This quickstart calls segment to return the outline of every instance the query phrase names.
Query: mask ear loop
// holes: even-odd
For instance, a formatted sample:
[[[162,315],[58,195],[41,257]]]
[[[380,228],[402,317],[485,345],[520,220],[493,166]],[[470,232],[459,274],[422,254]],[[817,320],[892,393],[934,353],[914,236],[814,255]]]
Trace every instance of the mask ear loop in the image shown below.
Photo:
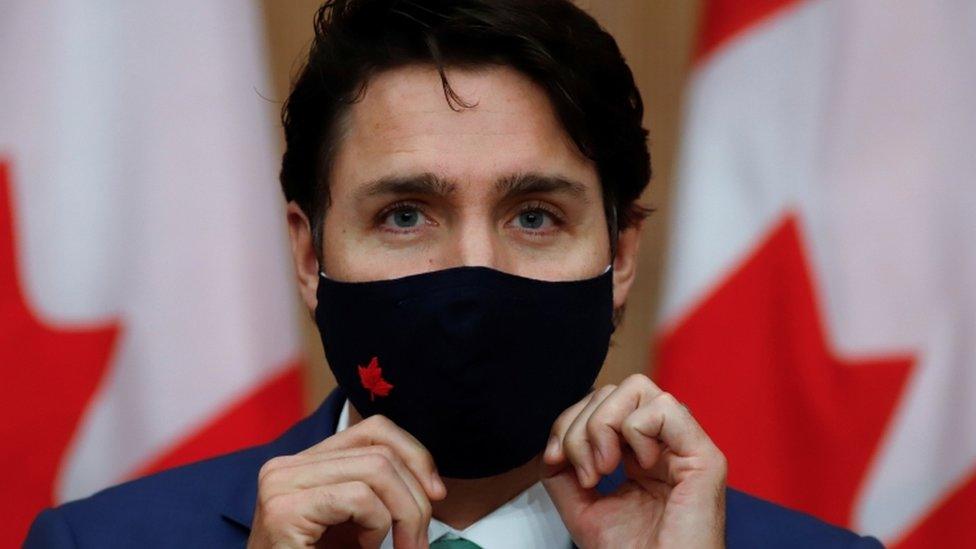
[[[316,260],[318,265],[318,272],[320,276],[328,279],[329,278],[324,271],[324,255],[322,252],[322,245],[323,245],[321,236],[324,229],[322,225],[324,214],[320,215],[313,213],[311,218],[315,221],[310,222],[309,229],[312,235],[313,245],[315,249]]]
[[[612,204],[608,212],[608,225],[610,240],[611,259],[609,264],[604,272],[604,274],[611,269],[615,260],[619,236],[617,212],[616,206]]]

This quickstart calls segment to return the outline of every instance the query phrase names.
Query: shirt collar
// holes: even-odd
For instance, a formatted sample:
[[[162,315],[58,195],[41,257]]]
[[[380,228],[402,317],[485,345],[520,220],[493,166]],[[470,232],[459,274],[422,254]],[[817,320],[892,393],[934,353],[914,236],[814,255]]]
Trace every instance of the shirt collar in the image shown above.
[[[428,539],[432,542],[446,535],[450,538],[460,537],[472,542],[485,549],[500,547],[515,549],[531,549],[545,547],[564,549],[572,546],[571,538],[544,486],[540,482],[533,485],[484,517],[463,530],[458,530],[434,518],[431,519],[428,531]],[[343,405],[336,428],[336,434],[349,427],[349,404],[348,399]],[[392,548],[392,536],[388,534],[382,545],[383,549]]]

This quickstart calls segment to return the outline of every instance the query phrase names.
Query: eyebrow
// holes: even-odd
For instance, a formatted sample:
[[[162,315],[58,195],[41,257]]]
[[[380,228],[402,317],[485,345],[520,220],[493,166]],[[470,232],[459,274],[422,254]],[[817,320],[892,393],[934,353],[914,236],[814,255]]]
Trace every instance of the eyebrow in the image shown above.
[[[529,173],[522,173],[504,177],[496,183],[496,192],[508,199],[522,195],[540,193],[562,193],[578,199],[586,200],[586,186],[579,182],[555,175],[548,175],[531,172]]]
[[[457,191],[458,186],[456,182],[442,178],[429,172],[412,175],[395,175],[382,177],[365,184],[356,194],[358,199],[382,195],[400,195],[407,194],[442,197],[449,196]],[[495,193],[507,200],[527,194],[562,193],[578,199],[586,200],[586,185],[560,176],[529,172],[504,176],[495,183]]]
[[[434,174],[428,172],[415,175],[382,177],[364,185],[356,194],[358,198],[363,198],[381,195],[387,195],[410,194],[432,196],[447,196],[453,194],[457,188],[457,184],[441,178]]]

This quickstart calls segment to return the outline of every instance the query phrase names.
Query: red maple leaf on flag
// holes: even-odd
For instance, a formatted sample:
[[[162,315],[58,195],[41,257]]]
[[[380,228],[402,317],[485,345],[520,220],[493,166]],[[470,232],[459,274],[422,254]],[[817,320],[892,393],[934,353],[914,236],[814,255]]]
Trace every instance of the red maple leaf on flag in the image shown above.
[[[382,378],[382,369],[378,364],[378,357],[373,357],[367,367],[357,366],[362,386],[370,392],[371,400],[375,400],[375,396],[380,396],[384,397],[388,395],[390,391],[394,386]]]
[[[835,353],[828,342],[795,217],[790,216],[773,229],[757,251],[667,335],[662,339],[657,379],[663,388],[674,393],[693,409],[698,420],[729,459],[729,484],[748,492],[809,513],[841,526],[852,526],[853,511],[861,486],[912,368],[913,357],[899,356],[845,360]]]
[[[116,322],[80,327],[52,326],[37,318],[23,294],[18,276],[13,200],[8,165],[0,160],[0,374],[4,378],[0,388],[0,434],[3,446],[0,450],[0,510],[4,525],[0,530],[0,547],[19,547],[33,517],[44,507],[52,505],[58,473],[81,417],[106,371],[119,331]]]

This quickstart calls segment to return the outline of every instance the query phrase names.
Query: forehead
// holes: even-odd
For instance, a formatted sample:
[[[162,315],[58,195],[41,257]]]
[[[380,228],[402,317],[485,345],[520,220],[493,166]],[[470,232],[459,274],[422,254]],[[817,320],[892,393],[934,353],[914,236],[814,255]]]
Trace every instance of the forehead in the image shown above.
[[[434,67],[415,65],[384,71],[373,77],[360,101],[352,104],[346,118],[331,177],[333,194],[371,179],[405,173],[434,173],[449,179],[465,182],[489,182],[513,173],[544,172],[571,177],[588,185],[597,185],[595,165],[579,151],[559,122],[544,90],[516,70],[502,66],[490,66],[471,69],[447,69],[447,76],[452,88],[465,103],[475,107],[454,111],[447,102],[439,74]]]

